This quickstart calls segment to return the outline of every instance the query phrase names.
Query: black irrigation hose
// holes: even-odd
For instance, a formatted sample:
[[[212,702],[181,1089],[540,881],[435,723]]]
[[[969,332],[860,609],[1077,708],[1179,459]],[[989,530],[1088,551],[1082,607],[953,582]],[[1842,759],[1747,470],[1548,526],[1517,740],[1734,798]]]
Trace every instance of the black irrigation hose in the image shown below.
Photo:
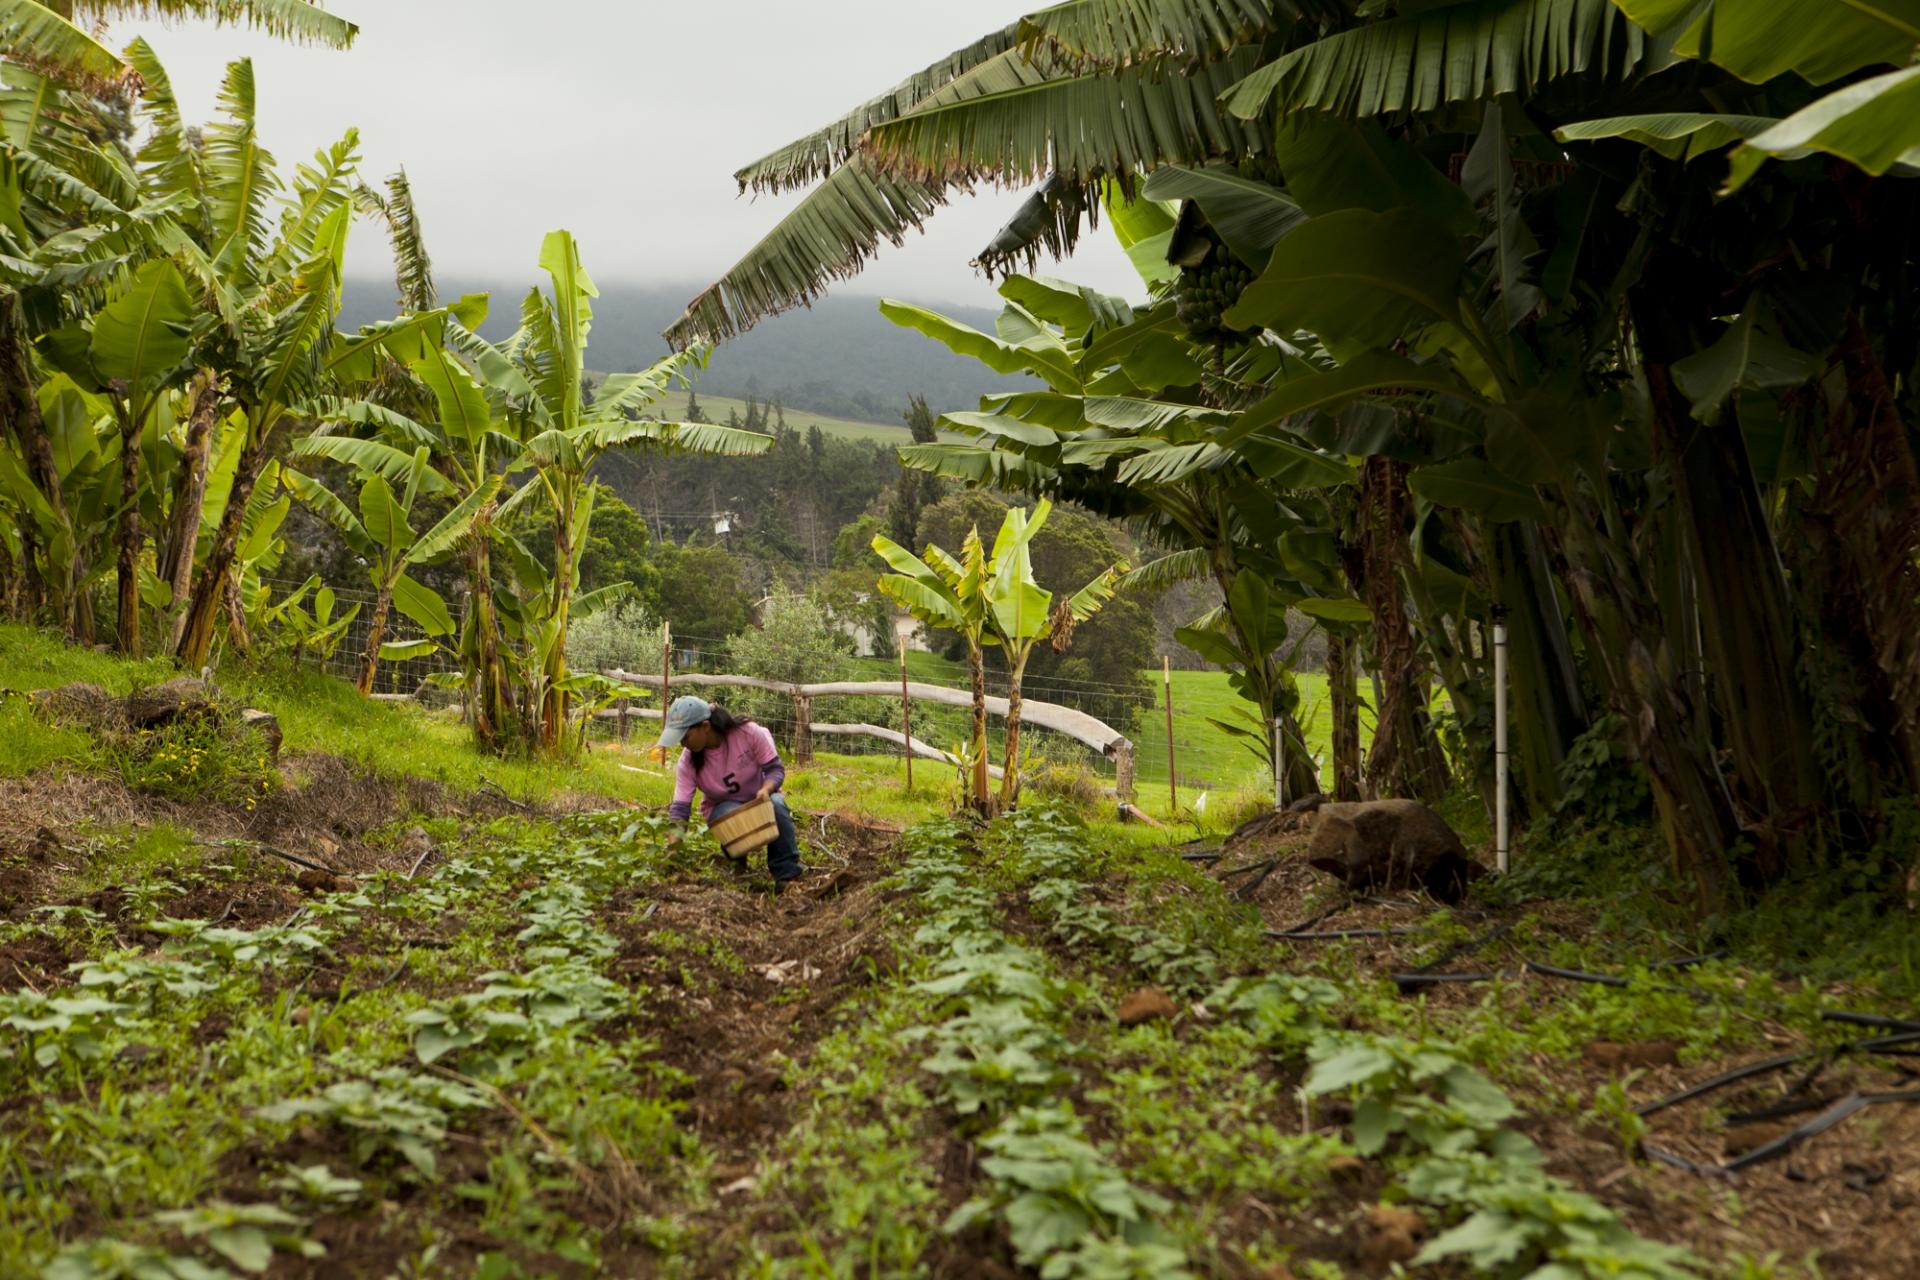
[[[1732,1173],[1779,1156],[1805,1140],[1828,1130],[1855,1113],[1871,1106],[1895,1103],[1920,1102],[1920,1090],[1882,1093],[1853,1093],[1842,1098],[1824,1111],[1787,1133],[1740,1156],[1721,1167],[1725,1172]]]
[[[1299,934],[1314,927],[1332,916],[1348,909],[1354,904],[1352,898],[1348,897],[1308,918],[1279,931],[1267,931],[1271,935],[1286,936]]]
[[[1823,1010],[1818,1012],[1818,1018],[1823,1021],[1907,1032],[1920,1032],[1920,1021],[1841,1010]],[[1627,987],[1630,980],[1613,975],[1597,974],[1527,961],[1524,967],[1529,971],[1546,976],[1613,987]],[[1652,989],[1685,994],[1698,999],[1714,999],[1716,994],[1698,988],[1666,984],[1651,984]]]
[[[1782,1055],[1742,1066],[1635,1109],[1637,1115],[1645,1117],[1692,1100],[1738,1082],[1785,1068],[1810,1059],[1837,1056],[1843,1053],[1872,1053],[1902,1045],[1920,1042],[1920,1031],[1850,1042],[1829,1049],[1811,1050]]]
[[[1379,928],[1319,932],[1272,930],[1264,931],[1267,937],[1280,939],[1309,941],[1408,936],[1418,934],[1422,930],[1411,928]]]
[[[1404,995],[1422,987],[1450,984],[1466,984],[1492,981],[1500,975],[1489,972],[1433,973],[1414,972],[1393,974],[1393,979]]]

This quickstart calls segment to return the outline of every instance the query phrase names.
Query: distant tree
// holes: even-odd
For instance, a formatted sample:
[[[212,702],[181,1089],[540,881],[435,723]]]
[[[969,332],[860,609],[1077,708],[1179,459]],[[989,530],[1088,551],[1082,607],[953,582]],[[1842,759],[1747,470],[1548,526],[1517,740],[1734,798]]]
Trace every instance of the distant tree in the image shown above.
[[[730,427],[737,428],[743,428],[743,422],[737,409],[730,407],[728,411],[728,418],[727,423]]]
[[[945,496],[945,487],[942,481],[929,473],[902,467],[888,509],[886,534],[902,545],[924,545],[915,543],[922,512]],[[908,408],[903,416],[914,442],[920,445],[937,441],[937,419],[923,394],[910,396]]]
[[[835,538],[831,565],[836,569],[852,568],[867,569],[871,564],[871,542],[874,535],[888,532],[880,518],[868,512],[843,526]]]
[[[741,563],[724,548],[713,544],[676,545],[658,542],[653,557],[658,576],[655,589],[658,616],[671,624],[676,635],[706,639],[725,639],[744,629],[750,622],[751,607]]]
[[[580,574],[582,590],[592,590],[623,581],[631,582],[641,600],[650,597],[657,581],[657,570],[649,556],[651,532],[644,519],[628,504],[609,492],[603,492],[598,501],[581,558]]]
[[[683,421],[703,423],[710,421],[699,403],[696,390],[690,388]]]
[[[749,395],[745,420],[747,430],[759,431],[763,429],[765,424],[765,412],[756,397]]]
[[[778,431],[783,431],[788,430],[784,412],[784,405],[780,400],[776,399],[774,403],[775,407],[776,423]]]
[[[791,683],[829,682],[844,675],[853,644],[824,606],[810,597],[777,588],[761,605],[759,624],[735,635],[729,647],[729,659],[738,674]],[[730,694],[738,709],[762,719],[782,716],[789,710],[785,695],[743,690]]]

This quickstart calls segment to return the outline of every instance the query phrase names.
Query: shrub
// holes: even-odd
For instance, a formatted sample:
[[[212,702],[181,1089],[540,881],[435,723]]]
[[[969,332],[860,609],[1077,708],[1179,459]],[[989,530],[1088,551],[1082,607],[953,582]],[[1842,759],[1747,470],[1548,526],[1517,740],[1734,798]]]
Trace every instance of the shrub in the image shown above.
[[[570,669],[577,672],[598,672],[616,668],[636,672],[656,672],[661,668],[663,636],[660,622],[637,600],[621,600],[571,623],[566,643],[567,661]]]
[[[812,597],[777,591],[764,602],[760,624],[735,636],[730,644],[731,665],[737,674],[790,683],[815,683],[835,680],[844,673],[851,650],[851,640],[836,627],[826,610]],[[784,718],[789,712],[788,698],[781,694],[745,689],[726,691],[729,709],[765,722]]]
[[[181,716],[155,727],[117,736],[105,745],[105,753],[128,788],[179,801],[203,800],[252,808],[281,782],[279,773],[266,739],[225,716]]]

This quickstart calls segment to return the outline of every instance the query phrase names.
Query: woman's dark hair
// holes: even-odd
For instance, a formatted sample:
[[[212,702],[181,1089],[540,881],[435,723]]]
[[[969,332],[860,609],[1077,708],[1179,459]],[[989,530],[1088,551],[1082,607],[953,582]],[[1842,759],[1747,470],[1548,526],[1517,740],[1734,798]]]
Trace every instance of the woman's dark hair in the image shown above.
[[[710,713],[706,724],[723,738],[736,728],[753,722],[750,717],[736,717],[724,707],[717,703],[710,703]],[[691,762],[696,771],[703,766],[704,751],[691,753]]]

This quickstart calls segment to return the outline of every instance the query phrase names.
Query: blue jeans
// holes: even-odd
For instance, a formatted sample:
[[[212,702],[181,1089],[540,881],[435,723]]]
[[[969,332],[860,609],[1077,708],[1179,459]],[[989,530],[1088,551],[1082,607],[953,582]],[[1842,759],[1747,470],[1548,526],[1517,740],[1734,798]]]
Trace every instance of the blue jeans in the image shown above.
[[[776,839],[766,847],[768,869],[777,883],[783,883],[800,875],[802,869],[795,825],[782,794],[776,792],[771,796],[778,832]],[[708,817],[709,824],[723,818],[746,802],[730,800],[717,803]]]

